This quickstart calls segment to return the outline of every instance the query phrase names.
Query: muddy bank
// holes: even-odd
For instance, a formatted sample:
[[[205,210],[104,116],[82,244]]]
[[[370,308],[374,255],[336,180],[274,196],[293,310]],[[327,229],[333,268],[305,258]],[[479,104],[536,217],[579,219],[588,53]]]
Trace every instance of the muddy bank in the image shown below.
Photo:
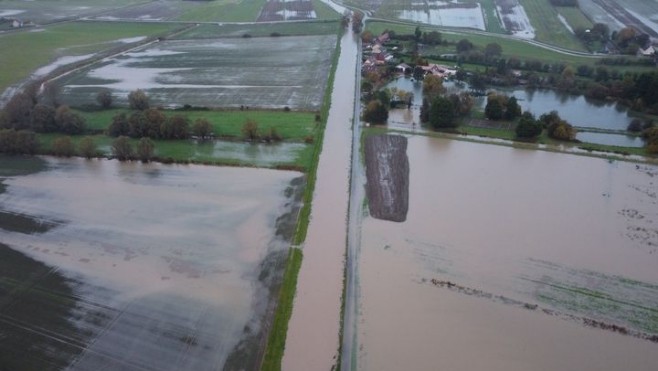
[[[367,185],[367,193],[370,214],[378,219],[402,222],[406,220],[409,201],[409,161],[406,153],[407,143],[407,138],[399,135],[378,135],[365,138],[365,154]]]

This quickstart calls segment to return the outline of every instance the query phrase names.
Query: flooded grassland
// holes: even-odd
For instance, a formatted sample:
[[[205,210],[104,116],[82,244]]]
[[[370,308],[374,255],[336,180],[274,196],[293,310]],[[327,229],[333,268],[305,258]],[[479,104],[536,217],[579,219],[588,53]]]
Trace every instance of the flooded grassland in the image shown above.
[[[73,370],[111,369],[204,370],[257,368],[265,332],[287,253],[288,239],[297,214],[299,189],[303,186],[300,173],[257,169],[127,163],[106,160],[58,159],[47,158],[43,170],[30,173],[1,174],[4,192],[0,196],[0,208],[3,214],[0,235],[3,268],[0,274],[0,334],[0,356],[2,363],[30,359],[34,370],[60,369],[67,365]],[[0,158],[3,169],[9,160]]]
[[[569,155],[423,137],[409,137],[408,152],[410,168],[409,209],[406,222],[397,223],[364,217],[359,266],[360,297],[358,329],[358,370],[439,369],[462,370],[653,370],[658,362],[658,225],[658,167]]]

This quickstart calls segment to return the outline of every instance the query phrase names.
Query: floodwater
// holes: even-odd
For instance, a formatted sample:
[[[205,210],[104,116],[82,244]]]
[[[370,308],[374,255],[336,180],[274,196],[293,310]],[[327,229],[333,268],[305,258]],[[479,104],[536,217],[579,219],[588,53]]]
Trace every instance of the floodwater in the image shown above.
[[[580,131],[577,135],[577,139],[583,142],[628,147],[644,147],[644,142],[640,137],[624,134],[628,125],[634,119],[630,115],[628,109],[614,103],[596,101],[588,99],[583,96],[571,95],[549,90],[515,89],[497,89],[498,93],[516,97],[523,110],[533,113],[536,117],[554,110],[558,111],[561,117],[573,125],[585,129],[599,129],[616,131],[620,133],[605,133]],[[410,109],[395,109],[390,111],[388,122],[389,126],[409,129],[410,124],[414,123],[418,124],[420,112],[419,108],[422,103],[422,82],[417,82],[407,76],[402,76],[388,83],[389,88],[396,87],[400,89],[412,92],[414,96],[413,102],[414,106]],[[445,81],[444,86],[451,92],[458,92],[468,89],[468,84],[460,87],[451,81]],[[477,108],[483,110],[486,105],[486,97],[475,97],[475,104]]]
[[[354,35],[347,31],[341,40],[341,49],[332,96],[332,101],[324,136],[323,148],[319,162],[310,223],[306,240],[303,247],[303,260],[298,279],[297,292],[290,321],[282,367],[285,371],[330,370],[337,362],[339,343],[339,331],[344,257],[346,246],[350,162],[351,158],[350,145],[352,141],[352,122],[355,102],[354,97],[357,66],[357,46]]]
[[[656,311],[658,304],[658,167],[554,153],[413,136],[409,139],[410,185],[409,212],[405,223],[388,222],[365,216],[363,223],[360,259],[360,298],[358,328],[359,345],[358,370],[440,369],[459,370],[654,370],[658,360],[655,343],[642,338],[658,334]],[[625,328],[629,335],[583,324],[587,322],[612,324]]]
[[[36,353],[24,348],[22,356],[43,361],[37,369],[49,369],[51,357],[58,357],[60,344],[67,344],[72,370],[120,369],[125,370],[185,370],[256,369],[263,347],[264,331],[287,255],[290,220],[296,217],[301,176],[298,172],[256,169],[128,163],[106,160],[48,159],[45,170],[30,174],[5,177],[2,182],[4,191],[0,196],[0,208],[9,218],[14,215],[32,219],[45,226],[38,231],[24,231],[4,222],[0,232],[2,243],[32,259],[47,266],[66,279],[73,293],[65,297],[75,299],[71,307],[61,307],[58,295],[51,295],[45,300],[47,309],[55,306],[69,324],[65,332],[52,330],[50,321],[42,325],[40,311],[23,327],[17,328],[8,306],[0,307],[0,325],[19,332],[14,341],[39,334],[38,339],[55,344]],[[4,292],[6,300],[15,304],[32,295],[19,290]],[[49,285],[50,276],[44,275],[20,284]],[[14,282],[2,272],[0,283]],[[21,349],[10,338],[8,347]]]
[[[466,4],[462,7],[451,7],[448,3],[441,1],[429,1],[429,9],[424,3],[422,9],[401,10],[397,18],[411,21],[424,23],[437,26],[454,27],[470,28],[482,30],[486,30],[484,18],[480,4]]]
[[[295,36],[279,38],[274,42],[270,37],[211,40],[181,40],[158,42],[138,50],[107,59],[57,80],[62,87],[62,101],[80,104],[92,103],[94,94],[101,88],[111,89],[120,103],[125,103],[129,92],[139,88],[145,90],[153,103],[166,105],[172,102],[185,103],[197,106],[216,106],[231,107],[250,106],[276,108],[286,107],[312,110],[320,107],[336,39],[335,35]]]

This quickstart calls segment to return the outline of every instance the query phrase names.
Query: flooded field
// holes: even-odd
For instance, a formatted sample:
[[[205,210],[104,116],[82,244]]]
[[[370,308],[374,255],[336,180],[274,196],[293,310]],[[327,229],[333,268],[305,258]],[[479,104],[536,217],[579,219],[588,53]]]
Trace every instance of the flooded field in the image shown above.
[[[408,149],[410,168],[409,211],[405,223],[388,222],[367,217],[363,220],[359,273],[358,370],[438,369],[463,370],[653,370],[658,362],[656,348],[658,340],[658,227],[658,167],[433,138],[410,137]]]
[[[0,330],[13,336],[0,338],[0,359],[17,362],[29,358],[36,369],[60,369],[69,362],[72,370],[112,369],[205,370],[257,369],[267,323],[287,253],[288,239],[299,206],[296,200],[302,186],[300,173],[254,169],[126,163],[104,160],[48,160],[40,165],[0,157],[2,185],[0,238],[2,262],[10,261],[27,268],[14,271],[3,269],[0,274]]]
[[[44,23],[60,19],[95,14],[117,8],[137,4],[144,1],[138,0],[117,0],[109,2],[98,0],[60,0],[56,1],[34,0],[2,0],[0,3],[0,16],[9,16],[26,21],[31,21],[37,23]]]
[[[401,19],[424,23],[437,26],[456,27],[472,28],[482,30],[486,30],[484,18],[481,7],[479,3],[461,3],[453,1],[427,1],[425,2],[412,2],[409,7],[399,11],[398,17]]]
[[[62,87],[62,101],[78,105],[88,103],[93,104],[96,92],[104,88],[111,89],[119,102],[125,104],[129,92],[138,89],[146,91],[154,105],[184,105],[219,107],[235,107],[246,106],[266,108],[318,109],[321,103],[336,39],[335,35],[299,36],[294,37],[167,41],[102,62],[57,81]]]
[[[530,39],[535,39],[535,31],[525,10],[518,0],[495,0],[496,8],[505,28],[513,35],[521,38]]]
[[[554,110],[558,111],[561,117],[582,130],[590,129],[594,130],[599,129],[615,131],[619,133],[605,133],[580,131],[577,135],[577,139],[583,142],[626,147],[644,147],[644,142],[640,137],[626,135],[626,128],[633,118],[627,108],[621,106],[614,103],[594,101],[581,96],[571,95],[549,90],[500,89],[495,91],[510,96],[515,96],[523,110],[533,113],[536,117]],[[414,106],[410,109],[392,109],[389,113],[388,126],[396,128],[422,130],[419,125],[420,119],[420,106],[422,102],[422,83],[415,82],[409,77],[400,77],[388,83],[387,88],[396,88],[412,92],[414,96],[413,101]],[[448,81],[444,83],[449,92],[460,92],[468,89],[467,86],[460,88],[452,82]],[[475,97],[475,107],[483,112],[486,105],[486,97]],[[417,127],[412,127],[414,122]]]

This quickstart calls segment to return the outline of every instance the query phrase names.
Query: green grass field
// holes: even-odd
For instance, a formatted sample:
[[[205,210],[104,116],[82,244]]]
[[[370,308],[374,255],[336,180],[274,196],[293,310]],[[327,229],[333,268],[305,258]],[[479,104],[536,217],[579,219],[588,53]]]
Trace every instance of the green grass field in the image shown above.
[[[265,4],[266,0],[217,0],[213,1],[209,1],[206,5],[195,7],[184,12],[178,19],[179,21],[231,22],[246,22],[255,21],[258,16],[263,5]]]
[[[578,39],[559,21],[556,9],[546,0],[519,0],[519,2],[524,8],[529,18],[531,23],[535,30],[536,40],[544,42],[573,50],[582,51],[586,50]]]
[[[107,22],[99,23],[76,22],[46,27],[42,32],[18,32],[0,36],[0,80],[0,91],[30,76],[32,72],[62,56],[68,56],[83,55],[97,52],[117,46],[120,39],[141,36],[151,36],[163,34],[179,26],[170,24],[138,23],[111,23]]]
[[[565,18],[567,22],[574,30],[580,28],[588,29],[592,27],[593,24],[578,7],[556,7],[557,11]]]
[[[253,37],[264,37],[269,36],[273,33],[277,33],[284,36],[321,35],[334,34],[338,31],[339,23],[336,21],[313,21],[311,22],[294,22],[259,24],[224,24],[220,25],[212,24],[203,24],[175,36],[171,39],[199,39],[229,37],[242,37],[245,35],[249,35]]]
[[[502,26],[493,0],[479,0],[485,19],[487,31],[490,32],[504,34],[508,34],[507,30]]]
[[[315,121],[315,114],[310,112],[256,111],[247,110],[207,111],[162,111],[167,117],[178,113],[189,118],[192,123],[197,119],[202,118],[208,119],[212,125],[215,136],[224,137],[240,138],[242,135],[241,128],[248,119],[256,121],[261,132],[268,132],[271,128],[275,128],[278,134],[282,136],[284,141],[293,142],[304,142],[305,138],[316,136],[319,130],[319,126]],[[91,112],[77,111],[86,119],[88,129],[96,131],[101,130],[106,130],[110,124],[114,115],[124,112],[130,115],[131,110],[123,109],[113,109],[109,110]]]
[[[591,57],[568,55],[553,51],[518,40],[507,38],[499,37],[495,35],[486,35],[455,31],[447,31],[438,29],[442,34],[443,39],[454,42],[458,41],[465,38],[469,40],[477,47],[483,48],[490,43],[498,43],[503,48],[503,56],[508,57],[514,56],[523,59],[538,59],[549,63],[562,62],[566,62],[576,66],[582,64],[594,64],[597,58]],[[388,29],[400,34],[413,34],[416,25],[409,25],[376,21],[367,23],[367,29],[377,35]],[[436,30],[436,28],[428,27],[419,27],[423,32],[427,31]],[[454,46],[445,49],[445,53],[455,53]]]

